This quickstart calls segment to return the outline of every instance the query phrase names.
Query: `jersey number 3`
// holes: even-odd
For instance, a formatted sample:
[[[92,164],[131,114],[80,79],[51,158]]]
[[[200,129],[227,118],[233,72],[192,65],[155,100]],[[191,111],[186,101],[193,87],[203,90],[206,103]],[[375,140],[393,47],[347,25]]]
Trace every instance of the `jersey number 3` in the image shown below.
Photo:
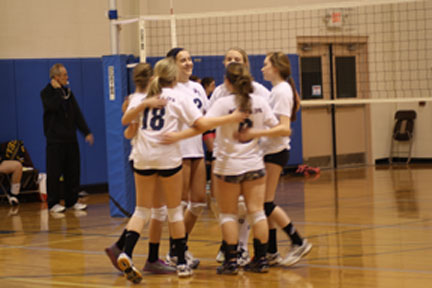
[[[143,124],[142,129],[146,129],[149,127],[153,130],[157,130],[155,131],[161,130],[164,125],[164,122],[165,108],[153,108],[155,109],[146,108],[144,111],[143,120]],[[149,118],[150,111],[151,109],[151,115]]]

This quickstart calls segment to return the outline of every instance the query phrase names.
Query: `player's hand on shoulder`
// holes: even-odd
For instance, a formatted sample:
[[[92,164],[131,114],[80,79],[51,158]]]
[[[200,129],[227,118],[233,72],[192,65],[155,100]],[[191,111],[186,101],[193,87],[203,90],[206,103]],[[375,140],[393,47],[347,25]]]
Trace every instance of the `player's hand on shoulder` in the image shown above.
[[[147,107],[154,108],[162,108],[166,106],[168,102],[168,100],[161,98],[158,96],[154,97],[152,97],[145,100]]]

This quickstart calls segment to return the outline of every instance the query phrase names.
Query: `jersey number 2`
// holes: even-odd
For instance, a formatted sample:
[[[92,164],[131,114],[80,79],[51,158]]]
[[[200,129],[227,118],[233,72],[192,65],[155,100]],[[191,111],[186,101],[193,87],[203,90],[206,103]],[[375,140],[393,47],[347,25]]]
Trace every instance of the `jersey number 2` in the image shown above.
[[[164,120],[163,116],[165,115],[165,108],[157,108],[153,109],[147,108],[144,110],[143,121],[143,129],[147,129],[149,125],[151,129],[156,130],[156,131],[161,130],[164,125]],[[150,110],[152,111],[151,115],[149,120],[149,114]]]

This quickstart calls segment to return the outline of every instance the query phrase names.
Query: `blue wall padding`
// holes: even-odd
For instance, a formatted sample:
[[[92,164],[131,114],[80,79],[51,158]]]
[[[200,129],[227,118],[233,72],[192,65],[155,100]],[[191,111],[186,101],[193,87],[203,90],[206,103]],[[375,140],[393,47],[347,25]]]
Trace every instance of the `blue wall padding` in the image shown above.
[[[49,68],[56,63],[63,63],[68,71],[71,88],[75,95],[89,127],[95,136],[95,144],[91,147],[84,143],[82,135],[78,132],[81,154],[81,185],[107,183],[106,165],[105,122],[103,105],[102,64],[101,58],[77,59],[30,59],[0,60],[0,81],[3,93],[0,99],[0,143],[14,139],[19,139],[23,140],[36,168],[43,172],[45,171],[45,149],[46,143],[43,131],[43,108],[39,92],[49,83]]]
[[[223,62],[225,56],[194,56],[193,61],[194,65],[193,74],[201,78],[208,77],[212,77],[215,79],[216,85],[222,84],[224,79],[224,75],[225,69]]]
[[[81,151],[85,164],[81,174],[85,183],[106,183],[107,181],[106,141],[105,128],[105,123],[103,93],[102,59],[100,57],[97,62],[95,59],[83,59],[81,67],[82,87],[84,88],[81,94],[83,97],[82,101],[83,105],[81,106],[89,126],[91,124],[91,129],[95,139],[95,144],[91,147],[87,144],[83,145]],[[93,84],[98,82],[98,85]]]
[[[110,201],[110,213],[112,217],[120,217],[125,216],[122,209],[130,213],[134,212],[135,204],[135,191],[132,171],[128,159],[128,152],[130,149],[130,142],[123,137],[123,127],[121,123],[122,112],[121,109],[124,97],[128,94],[128,72],[126,66],[128,61],[128,57],[124,55],[117,55],[115,56],[105,56],[102,58],[103,66],[103,73],[104,101],[106,125],[106,137],[108,177],[109,190],[110,196],[116,202]],[[110,99],[110,83],[114,86],[112,92],[114,92],[114,99]],[[109,70],[111,66],[115,70],[110,81]]]
[[[14,60],[0,60],[0,125],[0,142],[4,142],[8,139],[16,139],[18,134],[17,123],[17,119],[15,105],[16,98],[15,95],[14,67]]]
[[[24,141],[24,144],[28,151],[36,168],[45,172],[45,139],[43,131],[43,110],[40,96],[40,92],[44,86],[48,83],[49,73],[49,66],[46,60],[15,60],[16,106],[18,125],[17,130],[19,135],[16,137]]]

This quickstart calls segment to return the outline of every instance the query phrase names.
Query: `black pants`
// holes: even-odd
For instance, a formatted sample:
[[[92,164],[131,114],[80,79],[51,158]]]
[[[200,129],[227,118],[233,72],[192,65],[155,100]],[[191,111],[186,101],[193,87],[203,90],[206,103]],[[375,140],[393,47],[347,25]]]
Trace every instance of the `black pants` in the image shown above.
[[[80,156],[78,143],[48,143],[46,149],[46,160],[47,182],[47,193],[48,209],[60,202],[61,185],[60,176],[63,175],[64,183],[64,198],[66,207],[71,207],[78,201],[78,193],[80,182]]]

